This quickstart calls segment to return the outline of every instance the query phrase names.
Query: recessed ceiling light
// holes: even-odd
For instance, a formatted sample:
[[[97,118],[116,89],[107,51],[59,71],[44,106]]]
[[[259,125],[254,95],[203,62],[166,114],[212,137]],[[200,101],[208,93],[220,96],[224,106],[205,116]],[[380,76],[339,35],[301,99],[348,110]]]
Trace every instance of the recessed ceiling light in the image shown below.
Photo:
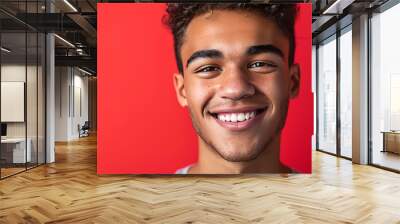
[[[78,67],[78,71],[79,70],[84,73],[88,75],[92,76],[93,74],[89,72]]]
[[[328,8],[324,10],[322,14],[324,15],[331,14],[342,14],[344,9],[354,2],[356,0],[337,0],[333,2]]]
[[[74,12],[78,12],[78,10],[69,2],[67,1],[69,0],[64,0],[64,1]]]
[[[53,35],[65,43],[73,48],[75,48],[75,45],[74,45],[70,42],[60,36],[56,34]]]
[[[1,47],[1,51],[3,51],[7,53],[10,53],[12,51],[4,47]]]

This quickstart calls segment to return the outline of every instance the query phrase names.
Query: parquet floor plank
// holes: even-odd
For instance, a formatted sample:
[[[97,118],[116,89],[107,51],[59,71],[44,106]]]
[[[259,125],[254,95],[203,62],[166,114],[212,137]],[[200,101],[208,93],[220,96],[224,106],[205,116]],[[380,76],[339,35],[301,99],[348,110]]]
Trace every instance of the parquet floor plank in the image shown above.
[[[162,223],[375,223],[400,223],[400,175],[372,167],[353,164],[349,161],[318,152],[313,152],[313,174],[281,175],[272,175],[190,176],[185,177],[168,175],[114,175],[100,176],[96,174],[96,136],[80,139],[80,140],[56,145],[56,163],[42,166],[0,181],[0,223]]]

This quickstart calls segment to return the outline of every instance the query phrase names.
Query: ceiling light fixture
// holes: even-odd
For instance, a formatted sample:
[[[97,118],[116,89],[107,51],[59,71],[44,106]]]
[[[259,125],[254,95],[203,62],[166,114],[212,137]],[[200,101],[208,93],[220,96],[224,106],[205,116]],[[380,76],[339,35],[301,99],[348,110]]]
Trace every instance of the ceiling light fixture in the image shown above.
[[[74,12],[78,12],[78,10],[69,2],[67,1],[69,0],[64,0],[64,3],[68,5]]]
[[[60,36],[56,34],[53,35],[65,43],[73,48],[75,48],[75,45],[74,45],[70,42]]]
[[[78,71],[79,70],[84,73],[90,76],[94,75],[93,74],[89,72],[78,67]]]
[[[337,0],[331,4],[327,9],[326,8],[322,14],[324,15],[335,14],[342,14],[344,9],[346,8],[354,2],[356,0]]]
[[[7,53],[10,53],[12,51],[6,48],[2,47],[1,46],[1,51],[3,51]]]

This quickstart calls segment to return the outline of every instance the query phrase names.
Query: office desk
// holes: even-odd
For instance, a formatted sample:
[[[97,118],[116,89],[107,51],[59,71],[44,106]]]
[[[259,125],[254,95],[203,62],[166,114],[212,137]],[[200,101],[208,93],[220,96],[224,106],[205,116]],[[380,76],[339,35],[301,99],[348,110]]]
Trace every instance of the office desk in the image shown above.
[[[396,131],[397,132],[388,131],[384,132],[380,132],[383,133],[383,151],[381,152],[390,152],[400,154],[400,132]]]
[[[31,162],[31,146],[32,142],[30,138],[27,138],[27,142],[26,153],[25,152],[25,138],[7,138],[5,139],[1,139],[1,155],[2,159],[5,159],[6,163],[20,163]]]

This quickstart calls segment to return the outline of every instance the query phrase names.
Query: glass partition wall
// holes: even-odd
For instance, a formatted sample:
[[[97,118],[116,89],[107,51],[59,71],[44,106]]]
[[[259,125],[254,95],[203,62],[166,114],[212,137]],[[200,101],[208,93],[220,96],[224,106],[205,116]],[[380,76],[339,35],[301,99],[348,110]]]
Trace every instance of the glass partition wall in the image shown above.
[[[334,154],[336,154],[337,143],[336,132],[337,134],[336,125],[336,81],[337,77],[336,64],[336,35],[335,35],[320,43],[317,51],[318,57],[317,61],[318,65],[318,85],[317,89],[318,117],[318,128],[317,149]]]
[[[400,34],[396,28],[400,19],[400,4],[398,4],[380,13],[373,14],[371,19],[371,52],[371,81],[370,86],[371,90],[370,101],[370,138],[371,142],[370,157],[370,162],[374,165],[393,170],[400,171],[400,70],[398,58],[398,52],[400,52]]]
[[[317,111],[316,115],[317,139],[317,150],[349,159],[352,157],[352,78],[352,43],[351,24],[335,34],[321,42],[317,46],[316,54],[317,72],[316,78],[317,82]]]
[[[339,93],[340,104],[339,108],[340,132],[340,155],[347,158],[352,158],[352,38],[351,25],[341,31],[341,35],[339,39],[340,43],[339,55],[339,66],[340,70]]]
[[[368,75],[368,144],[368,164],[391,170],[400,173],[400,69],[397,55],[400,50],[400,34],[395,27],[400,19],[400,4],[395,1],[388,1],[369,13],[368,38],[369,42]],[[357,40],[353,40],[351,24],[343,29],[336,32],[336,34],[316,45],[317,76],[316,74],[317,88],[317,150],[326,152],[349,159],[352,159],[352,42]]]
[[[1,50],[0,63],[1,69],[0,78],[1,84],[0,88],[1,92],[0,103],[1,138],[0,151],[0,179],[4,178],[37,166],[41,164],[45,163],[45,60],[46,56],[45,51],[45,34],[26,24],[15,18],[21,16],[21,12],[35,13],[43,10],[41,1],[18,1],[17,7],[22,11],[14,15],[2,10],[0,12],[0,40]],[[6,2],[0,4],[1,8]],[[11,4],[9,0],[6,4]]]
[[[2,129],[0,151],[1,149],[1,177],[8,176],[22,171],[26,169],[26,160],[28,158],[30,158],[30,151],[25,150],[31,145],[26,140],[26,121],[25,114],[26,76],[26,33],[22,32],[8,33],[2,32],[1,37],[2,54],[1,59],[1,109],[1,123]],[[27,162],[31,161],[28,159]]]

